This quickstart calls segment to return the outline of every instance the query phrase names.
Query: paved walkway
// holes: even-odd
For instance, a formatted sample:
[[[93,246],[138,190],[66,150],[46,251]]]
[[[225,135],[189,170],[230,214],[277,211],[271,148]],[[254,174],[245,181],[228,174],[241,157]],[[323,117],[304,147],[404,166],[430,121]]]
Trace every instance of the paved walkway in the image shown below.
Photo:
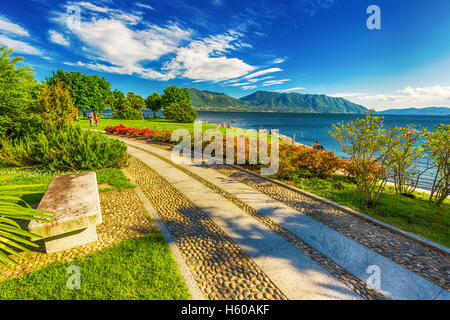
[[[305,214],[302,209],[298,210],[220,172],[204,165],[178,164],[172,162],[171,152],[136,140],[123,139],[129,146],[128,152],[157,173],[203,212],[237,245],[241,248],[276,287],[289,299],[375,299],[379,298],[400,299],[446,299],[450,297],[448,291],[380,254]]]

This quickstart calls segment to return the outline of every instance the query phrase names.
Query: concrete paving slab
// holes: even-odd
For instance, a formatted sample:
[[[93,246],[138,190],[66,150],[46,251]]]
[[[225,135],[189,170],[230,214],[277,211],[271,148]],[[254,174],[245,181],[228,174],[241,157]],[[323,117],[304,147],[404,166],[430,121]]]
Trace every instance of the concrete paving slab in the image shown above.
[[[357,299],[359,298],[353,291],[346,287],[336,286],[336,282],[331,282],[326,278],[322,276],[322,270],[317,268],[317,264],[302,254],[298,254],[298,250],[290,246],[284,247],[272,252],[270,256],[262,254],[253,254],[252,258],[258,265],[265,265],[265,272],[270,275],[270,279],[276,283],[282,283],[288,281],[285,286],[283,291],[287,296],[294,297],[299,300],[307,299],[320,300],[329,300],[342,299],[342,295],[347,296],[347,300]],[[289,259],[284,258],[289,256]]]
[[[372,251],[355,241],[344,236],[340,233],[333,230],[316,221],[313,221],[307,224],[288,225],[289,230],[321,252],[335,262],[343,267],[362,280],[367,282],[369,279],[374,279],[379,276],[379,291],[389,298],[394,299],[425,299],[430,300],[435,298],[442,289],[427,280],[384,257]]]

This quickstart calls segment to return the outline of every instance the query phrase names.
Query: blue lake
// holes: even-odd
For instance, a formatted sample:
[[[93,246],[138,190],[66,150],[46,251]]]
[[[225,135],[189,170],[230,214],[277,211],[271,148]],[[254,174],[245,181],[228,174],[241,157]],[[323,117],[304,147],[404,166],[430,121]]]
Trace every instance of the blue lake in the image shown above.
[[[335,149],[336,155],[346,158],[340,147],[334,139],[328,133],[333,124],[344,121],[350,121],[359,117],[363,117],[363,115],[347,114],[316,114],[306,113],[302,114],[296,113],[280,113],[234,112],[230,113],[220,112],[208,112],[200,111],[198,114],[198,120],[207,121],[211,123],[233,122],[231,126],[249,129],[258,129],[262,127],[269,130],[273,128],[278,129],[280,133],[291,137],[295,134],[295,141],[308,145],[312,145],[315,141],[319,141],[329,152]],[[432,130],[434,126],[441,124],[450,124],[450,116],[412,116],[384,115],[385,123],[390,126],[420,125]],[[428,189],[431,187],[432,179],[432,172],[428,172],[419,183],[420,187]]]

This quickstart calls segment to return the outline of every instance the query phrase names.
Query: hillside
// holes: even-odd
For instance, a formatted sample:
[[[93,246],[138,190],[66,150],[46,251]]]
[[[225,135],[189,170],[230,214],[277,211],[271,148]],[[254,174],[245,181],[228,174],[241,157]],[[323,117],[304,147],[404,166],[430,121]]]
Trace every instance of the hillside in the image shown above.
[[[378,113],[382,114],[403,115],[450,115],[450,108],[446,107],[427,107],[425,108],[418,108],[396,109],[391,109],[379,112]]]
[[[363,113],[367,110],[362,106],[353,103],[345,99],[341,98],[330,97],[325,95],[290,93],[279,93],[273,92],[259,91],[239,99],[251,106],[256,106],[262,109],[267,109],[275,111],[298,112],[334,113]]]
[[[367,110],[362,106],[353,103],[345,99],[341,98],[330,97],[325,95],[290,93],[280,93],[263,91],[259,91],[239,99],[231,97],[223,93],[219,93],[194,89],[189,89],[193,100],[193,105],[197,110],[228,111],[256,111],[279,112],[300,112],[323,113],[363,113]]]
[[[204,91],[193,88],[189,89],[191,95],[194,108],[205,107],[219,108],[238,107],[242,107],[242,102],[238,99],[234,98],[223,93],[212,92],[208,91]]]

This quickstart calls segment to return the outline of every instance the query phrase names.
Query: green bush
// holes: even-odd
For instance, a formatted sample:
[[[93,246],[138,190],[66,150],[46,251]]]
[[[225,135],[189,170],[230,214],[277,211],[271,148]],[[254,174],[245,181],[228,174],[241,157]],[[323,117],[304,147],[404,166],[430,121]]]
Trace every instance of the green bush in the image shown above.
[[[130,109],[120,110],[114,110],[113,114],[113,118],[115,119],[132,120],[143,120],[144,118],[143,113],[139,110],[134,109],[132,108],[128,108]]]
[[[2,142],[3,151],[0,157],[0,162],[4,165],[41,165],[52,170],[87,170],[125,166],[127,161],[126,146],[123,142],[110,138],[94,131],[84,130],[79,127],[69,127],[62,130],[51,129],[46,133],[32,138],[28,137],[11,142]]]
[[[166,107],[165,107],[164,112],[165,118],[173,120],[178,122],[189,123],[194,122],[197,117],[197,113],[192,106],[188,103],[184,101],[179,101],[181,102],[176,102],[172,103]]]

